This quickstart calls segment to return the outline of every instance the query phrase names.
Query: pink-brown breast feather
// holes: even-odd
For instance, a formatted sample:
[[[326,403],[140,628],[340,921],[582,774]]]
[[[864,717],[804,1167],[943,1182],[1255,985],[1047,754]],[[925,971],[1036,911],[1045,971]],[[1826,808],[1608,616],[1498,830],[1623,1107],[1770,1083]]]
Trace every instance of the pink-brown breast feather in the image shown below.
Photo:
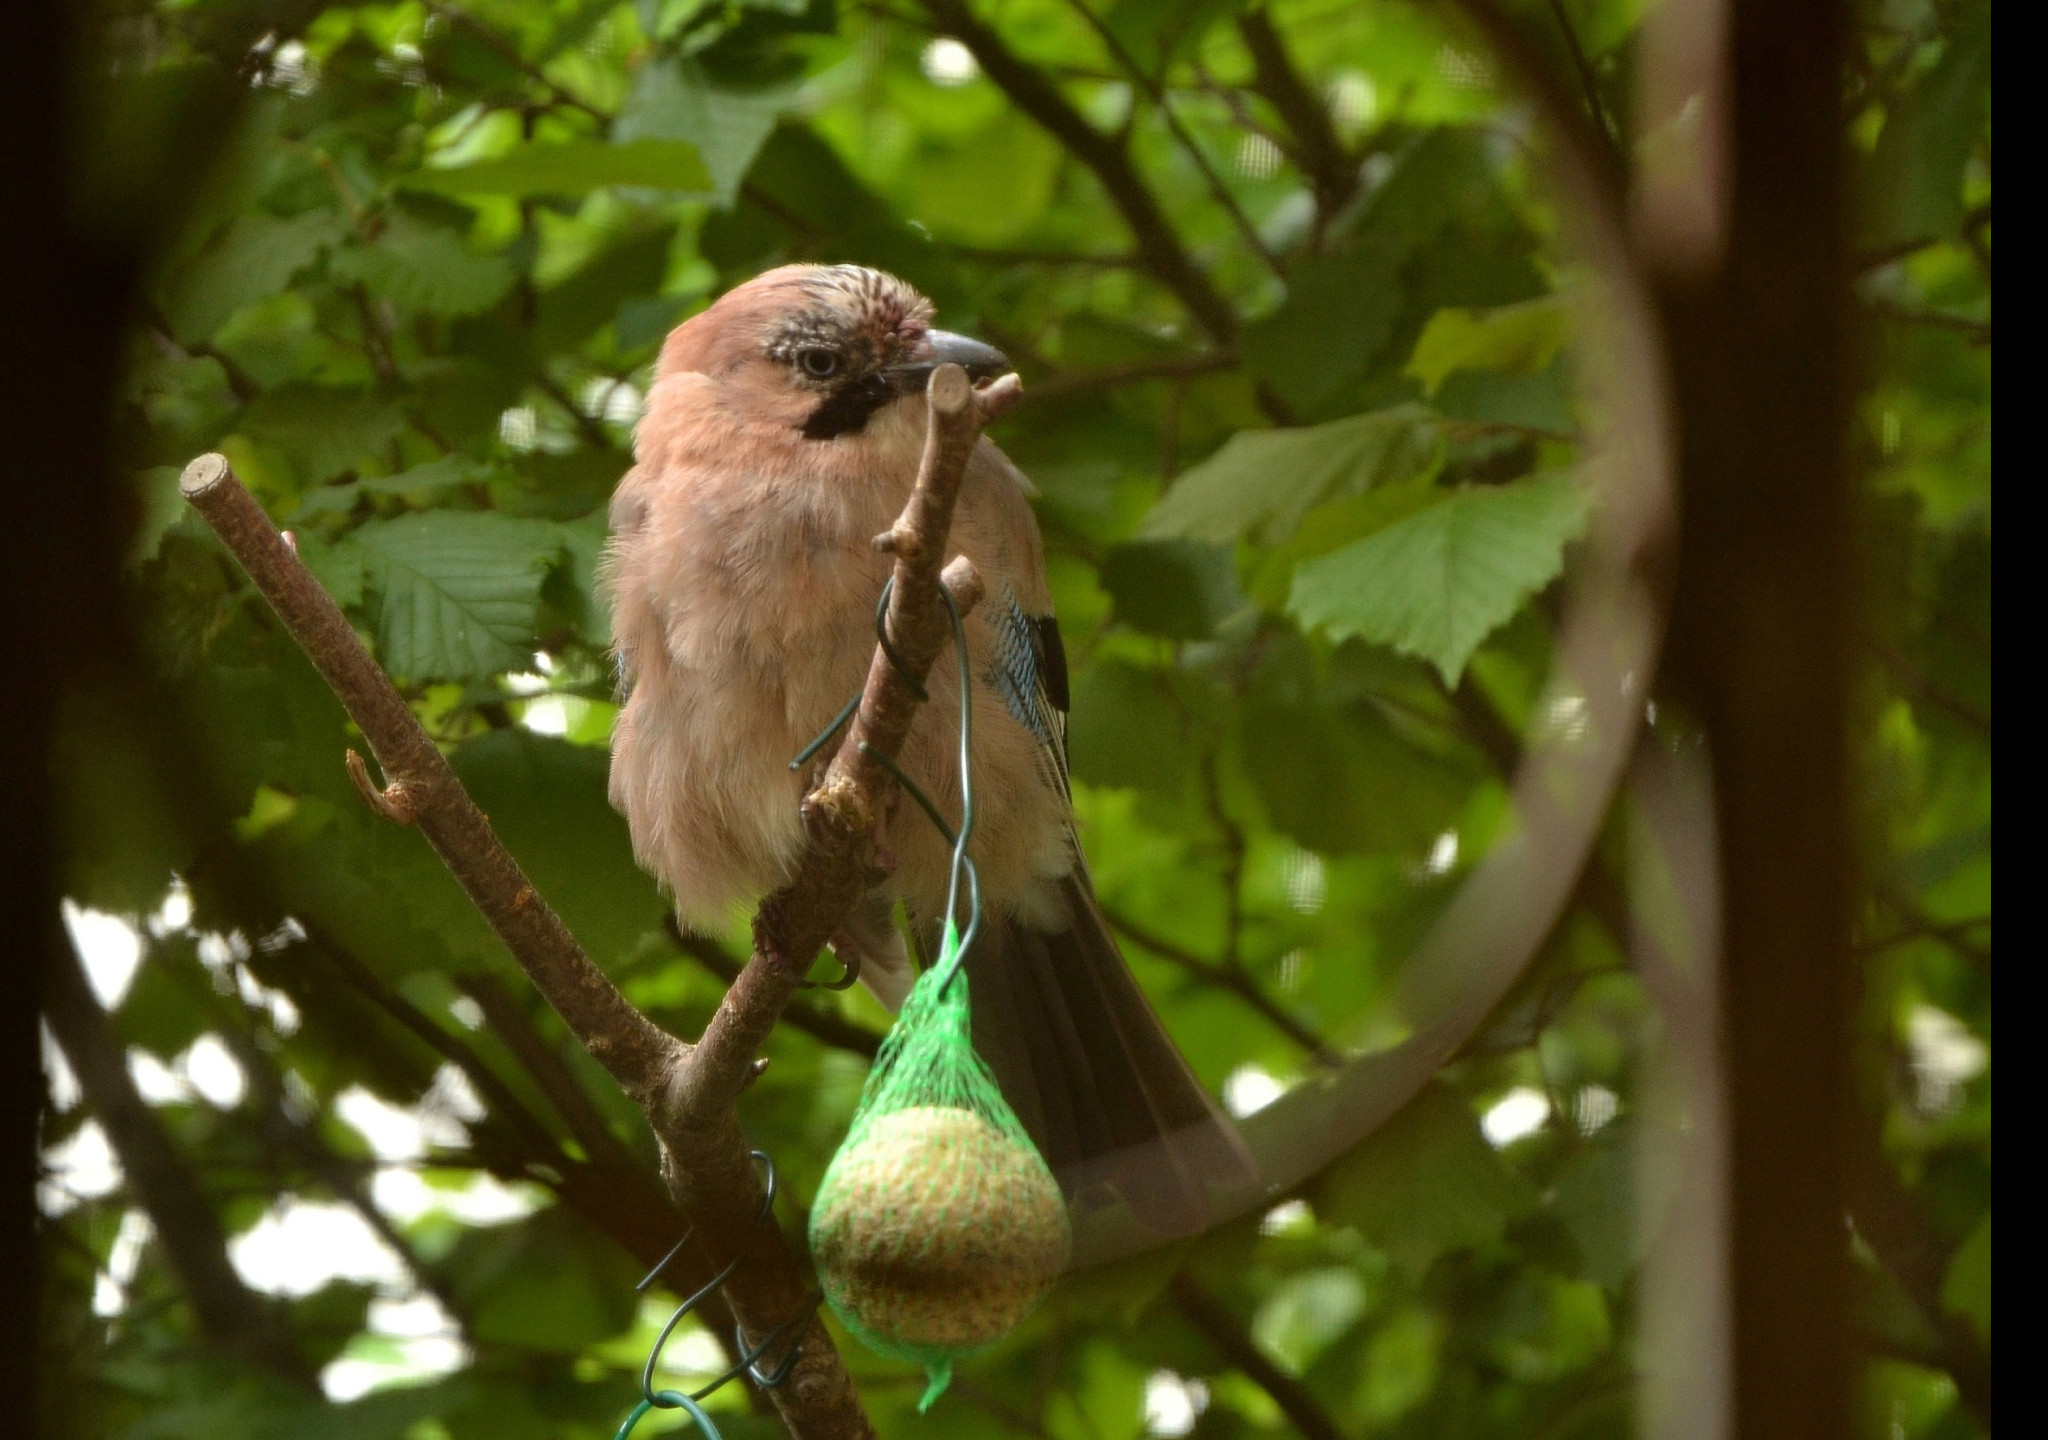
[[[862,684],[873,649],[871,614],[889,565],[869,543],[898,514],[913,477],[924,426],[921,403],[903,402],[876,416],[864,435],[831,442],[796,441],[781,424],[736,421],[725,387],[690,373],[662,377],[640,434],[640,462],[620,486],[608,566],[621,658],[634,683],[614,736],[613,800],[627,814],[641,860],[670,886],[684,915],[711,922],[784,880],[803,840],[796,810],[803,781],[786,763]],[[1036,742],[985,683],[975,684],[975,776],[981,804],[975,852],[991,902],[1023,905],[1068,865],[1065,797],[1046,793]],[[986,441],[969,465],[951,548],[976,560],[991,591],[990,613],[1010,593],[1032,614],[1049,612],[1038,531],[1015,469]],[[901,761],[957,824],[955,663],[943,656]],[[895,888],[928,916],[943,902],[947,849],[920,811],[905,802],[887,824],[899,865]],[[989,672],[996,637],[984,614],[969,617],[970,657],[977,678]]]

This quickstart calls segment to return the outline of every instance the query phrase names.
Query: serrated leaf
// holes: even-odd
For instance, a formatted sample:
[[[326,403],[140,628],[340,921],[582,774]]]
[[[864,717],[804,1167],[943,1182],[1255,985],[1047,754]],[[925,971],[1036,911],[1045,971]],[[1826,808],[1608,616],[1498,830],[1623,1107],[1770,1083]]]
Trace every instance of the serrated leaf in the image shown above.
[[[1288,539],[1311,508],[1334,496],[1359,493],[1433,469],[1440,457],[1440,430],[1432,413],[1418,405],[1404,405],[1306,428],[1240,432],[1225,442],[1215,455],[1184,473],[1138,527],[1139,538],[1232,543],[1243,537],[1268,546]]]
[[[616,144],[594,139],[529,143],[503,156],[451,168],[419,170],[399,181],[403,188],[451,196],[576,197],[604,187],[618,185],[699,195],[711,190],[711,177],[695,146],[675,140],[643,138]]]
[[[720,203],[730,206],[747,171],[780,117],[791,108],[803,83],[801,75],[761,88],[739,89],[715,84],[692,57],[666,57],[649,61],[640,68],[614,126],[614,140],[625,143],[643,139],[686,142],[696,151],[709,175],[710,189]]]
[[[1319,1181],[1313,1201],[1317,1215],[1333,1223],[1350,1224],[1412,1277],[1419,1280],[1440,1253],[1491,1241],[1501,1235],[1508,1221],[1533,1200],[1527,1183],[1505,1165],[1484,1139],[1469,1105],[1440,1082],[1433,1082],[1367,1141],[1334,1163]]]
[[[1284,609],[1295,569],[1301,562],[1342,548],[1434,503],[1442,494],[1431,475],[1427,473],[1375,487],[1363,493],[1343,495],[1315,507],[1304,516],[1290,538],[1280,544],[1256,548],[1249,555],[1247,589],[1260,605],[1276,611]]]
[[[1570,316],[1563,298],[1554,295],[1520,303],[1483,310],[1452,308],[1437,310],[1419,337],[1404,372],[1422,383],[1426,394],[1434,396],[1449,376],[1461,370],[1488,370],[1530,375],[1547,369],[1570,336]]]
[[[353,537],[368,558],[377,599],[375,627],[380,658],[389,670],[410,680],[481,678],[527,662],[533,650],[533,629],[545,577],[562,556],[562,537],[554,525],[494,513],[436,510],[365,524]]]
[[[1474,649],[1562,570],[1564,546],[1583,530],[1588,502],[1582,486],[1569,475],[1552,475],[1500,487],[1473,487],[1451,492],[1434,505],[1345,548],[1298,567],[1287,608],[1304,626],[1324,631],[1336,640],[1356,635],[1431,662],[1449,685],[1455,685]]]
[[[238,217],[205,249],[181,266],[164,284],[161,306],[174,338],[188,344],[207,340],[241,308],[284,290],[297,275],[348,232],[348,221],[335,211],[315,209],[287,219],[257,212]]]
[[[513,266],[502,256],[474,253],[460,234],[393,207],[375,241],[345,248],[331,259],[329,270],[338,280],[362,283],[372,294],[407,310],[454,317],[474,314],[489,308],[507,292],[514,278]]]

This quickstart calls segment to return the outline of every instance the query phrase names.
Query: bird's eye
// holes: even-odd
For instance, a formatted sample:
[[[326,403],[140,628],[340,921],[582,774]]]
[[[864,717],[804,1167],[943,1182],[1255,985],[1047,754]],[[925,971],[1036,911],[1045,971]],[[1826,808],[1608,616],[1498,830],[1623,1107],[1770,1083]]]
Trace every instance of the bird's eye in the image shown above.
[[[814,378],[827,378],[836,373],[840,364],[839,356],[831,350],[823,348],[808,348],[800,352],[798,360],[803,370]]]

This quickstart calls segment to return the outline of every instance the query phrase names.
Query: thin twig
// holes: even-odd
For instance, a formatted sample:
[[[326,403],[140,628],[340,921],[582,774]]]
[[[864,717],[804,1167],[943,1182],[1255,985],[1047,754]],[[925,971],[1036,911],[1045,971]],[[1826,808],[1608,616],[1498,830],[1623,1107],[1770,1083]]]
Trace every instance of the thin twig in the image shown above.
[[[595,418],[587,414],[558,382],[543,369],[536,367],[533,376],[534,383],[564,410],[587,442],[599,449],[617,449],[612,438]]]
[[[1939,686],[1895,646],[1873,635],[1867,637],[1867,643],[1888,671],[1920,700],[1966,725],[1988,742],[1992,736],[1992,716],[1985,711]]]
[[[1168,1292],[1175,1306],[1192,1325],[1203,1334],[1228,1363],[1265,1391],[1305,1440],[1346,1440],[1333,1418],[1306,1385],[1280,1368],[1257,1344],[1225,1306],[1187,1271],[1180,1271],[1169,1283]]]
[[[878,1051],[883,1036],[830,1010],[807,1002],[801,995],[786,1004],[781,1022],[835,1048],[873,1058]],[[715,940],[680,928],[671,917],[667,927],[670,940],[708,972],[729,985],[737,979],[744,965]]]
[[[587,101],[563,88],[526,57],[510,39],[458,6],[435,2],[428,7],[433,14],[468,31],[522,74],[540,86],[548,93],[551,103],[579,110],[602,124],[608,124],[611,117]]]
[[[1599,91],[1597,78],[1561,0],[1550,0],[1551,9],[1561,31],[1585,98],[1590,115],[1599,132],[1612,144],[1617,140],[1618,134]]]
[[[1309,177],[1316,197],[1319,225],[1357,193],[1360,167],[1339,138],[1326,105],[1309,89],[1286,51],[1285,42],[1264,6],[1244,11],[1235,24],[1254,66],[1252,89],[1271,105],[1293,136],[1298,165]]]
[[[1263,990],[1243,967],[1211,960],[1165,938],[1105,905],[1101,909],[1112,927],[1142,949],[1168,961],[1198,979],[1236,995],[1311,1056],[1317,1063],[1334,1068],[1342,1064],[1342,1057],[1316,1031],[1299,1020]]]
[[[1144,69],[1102,18],[1083,0],[1069,0],[1070,7],[1091,27],[1125,73],[1152,100],[1171,135],[1202,176],[1212,198],[1223,209],[1248,246],[1275,275],[1285,281],[1287,273],[1199,145],[1174,112],[1169,95],[1156,77]]]
[[[590,1161],[599,1167],[623,1170],[638,1168],[631,1153],[612,1131],[572,1071],[543,1036],[514,995],[494,974],[480,973],[463,977],[457,984],[480,1007],[485,1020],[546,1099]]]
[[[936,28],[967,46],[985,74],[1025,114],[1069,150],[1094,175],[1124,219],[1148,268],[1176,295],[1199,326],[1218,344],[1229,344],[1238,330],[1237,313],[1183,244],[1152,191],[1140,177],[1125,146],[1091,125],[1041,70],[1016,56],[994,29],[977,18],[962,0],[923,0]]]
[[[229,1258],[225,1231],[212,1204],[177,1151],[160,1118],[139,1092],[129,1069],[125,1050],[70,946],[49,946],[43,1001],[45,1018],[120,1164],[126,1190],[148,1217],[206,1338],[224,1350],[255,1362],[303,1389],[312,1389],[313,1376],[295,1351],[273,1305],[244,1284]]]
[[[1990,344],[1992,337],[1991,322],[1940,310],[1911,308],[1882,300],[1866,302],[1865,308],[1872,314],[1880,318],[1903,324],[1950,329],[1966,334],[1977,344]]]

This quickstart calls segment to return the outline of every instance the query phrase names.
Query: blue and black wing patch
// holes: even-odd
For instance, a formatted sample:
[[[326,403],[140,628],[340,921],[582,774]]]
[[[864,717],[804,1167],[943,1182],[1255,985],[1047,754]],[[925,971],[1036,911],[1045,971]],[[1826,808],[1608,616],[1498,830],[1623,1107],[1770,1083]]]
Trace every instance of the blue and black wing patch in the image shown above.
[[[1047,780],[1063,795],[1069,794],[1067,744],[1069,689],[1066,655],[1055,617],[1027,615],[1006,587],[1000,611],[992,617],[998,638],[992,670],[988,678],[1014,717],[1038,739]]]

